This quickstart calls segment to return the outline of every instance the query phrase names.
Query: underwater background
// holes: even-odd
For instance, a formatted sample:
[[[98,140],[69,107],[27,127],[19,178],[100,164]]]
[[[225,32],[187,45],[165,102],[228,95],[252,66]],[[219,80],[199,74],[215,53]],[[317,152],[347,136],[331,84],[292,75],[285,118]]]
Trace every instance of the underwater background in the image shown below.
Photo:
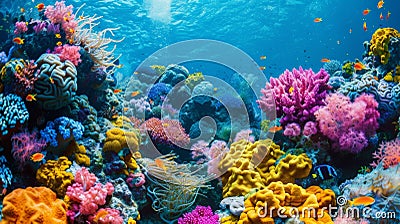
[[[302,1],[298,0],[252,1],[149,0],[137,1],[10,1],[0,0],[0,159],[1,223],[177,223],[181,224],[212,223],[400,223],[399,175],[400,149],[400,2],[393,0],[381,1]]]

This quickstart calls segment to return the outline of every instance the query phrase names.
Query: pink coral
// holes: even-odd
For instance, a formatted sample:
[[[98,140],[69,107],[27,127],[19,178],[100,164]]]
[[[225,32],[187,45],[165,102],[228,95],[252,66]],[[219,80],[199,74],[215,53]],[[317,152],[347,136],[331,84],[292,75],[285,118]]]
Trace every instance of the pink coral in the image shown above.
[[[19,162],[22,167],[29,159],[32,154],[39,152],[45,147],[47,143],[43,139],[39,138],[36,131],[31,132],[33,133],[25,132],[19,133],[14,135],[11,139],[12,143],[12,154],[13,158]]]
[[[77,26],[77,21],[75,20],[75,16],[73,13],[73,7],[72,5],[66,6],[64,1],[60,1],[60,2],[57,1],[54,6],[50,5],[46,7],[44,14],[53,24],[61,24],[61,26],[65,32],[66,34],[66,38],[69,39],[71,38]]]
[[[19,22],[17,22],[15,23],[15,27],[14,34],[19,35],[17,34],[25,33],[28,29],[26,23],[27,22],[21,21]]]
[[[220,140],[216,140],[212,142],[208,156],[210,160],[207,164],[208,168],[207,169],[208,174],[217,174],[217,175],[221,174],[221,173],[218,168],[220,162],[223,157],[229,150],[227,147],[227,146],[226,142]]]
[[[253,135],[250,134],[252,134],[252,130],[250,129],[246,129],[248,130],[242,130],[237,133],[233,141],[234,142],[240,141],[240,140],[244,139],[250,142],[254,143],[255,139]]]
[[[141,187],[145,182],[145,176],[144,174],[139,172],[140,173],[133,173],[129,174],[129,175],[126,181],[129,187],[133,188],[134,186],[137,187]]]
[[[377,160],[370,164],[373,167],[377,167],[379,163],[382,163],[383,167],[386,169],[390,167],[398,165],[400,162],[400,139],[396,139],[388,142],[381,143],[378,149],[373,154],[373,158]]]
[[[209,146],[208,148],[209,143],[203,140],[200,140],[191,146],[190,151],[191,149],[192,159],[197,160],[197,164],[201,164],[208,160],[207,155],[210,150]]]
[[[301,129],[309,121],[315,121],[314,113],[322,106],[324,105],[324,100],[327,94],[327,90],[331,88],[328,84],[329,75],[325,70],[321,69],[319,72],[315,73],[310,69],[305,71],[301,66],[298,71],[296,68],[291,71],[287,70],[277,78],[270,78],[270,83],[266,83],[265,88],[261,90],[263,95],[257,102],[262,110],[267,113],[272,110],[276,109],[276,113],[278,117],[281,117],[280,123],[285,130],[287,125],[296,123]],[[290,126],[291,130],[286,132],[286,134],[300,134],[302,133],[297,131],[293,132],[293,125]]]
[[[81,56],[79,52],[80,48],[79,46],[73,46],[66,44],[64,45],[55,47],[53,52],[51,53],[56,54],[61,58],[59,59],[63,62],[67,60],[71,61],[76,67],[81,61],[80,56]]]
[[[71,200],[79,205],[79,214],[88,215],[95,214],[99,207],[100,206],[105,204],[107,195],[112,195],[114,188],[112,184],[108,182],[104,186],[100,183],[95,183],[96,177],[92,174],[84,167],[76,172],[75,179],[76,183],[75,183],[67,188],[67,195]]]
[[[15,78],[15,85],[14,90],[15,88],[15,93],[23,98],[25,98],[28,94],[33,93],[35,82],[37,81],[38,77],[37,66],[33,60],[29,61],[23,61],[24,65],[22,69],[17,70],[14,74]]]
[[[204,207],[206,206],[196,206],[196,207],[192,212],[186,213],[181,217],[178,220],[178,224],[218,224],[219,222],[219,216],[216,214],[214,214],[210,206]]]
[[[379,114],[377,110],[378,105],[373,96],[364,94],[355,99],[356,100],[352,103],[349,97],[335,93],[327,97],[326,101],[327,105],[321,108],[315,113],[321,132],[333,142],[333,146],[340,150],[347,151],[353,153],[358,153],[368,145],[367,138],[373,135],[379,126],[378,122]]]

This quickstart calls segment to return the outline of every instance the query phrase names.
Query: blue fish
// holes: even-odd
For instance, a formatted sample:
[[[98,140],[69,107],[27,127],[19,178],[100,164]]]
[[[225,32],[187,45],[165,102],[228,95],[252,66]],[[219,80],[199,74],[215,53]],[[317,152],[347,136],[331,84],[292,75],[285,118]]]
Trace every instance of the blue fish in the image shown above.
[[[313,170],[312,176],[314,179],[319,178],[322,180],[333,179],[331,178],[336,178],[338,175],[336,171],[332,166],[324,164],[325,165],[319,165],[314,167]]]

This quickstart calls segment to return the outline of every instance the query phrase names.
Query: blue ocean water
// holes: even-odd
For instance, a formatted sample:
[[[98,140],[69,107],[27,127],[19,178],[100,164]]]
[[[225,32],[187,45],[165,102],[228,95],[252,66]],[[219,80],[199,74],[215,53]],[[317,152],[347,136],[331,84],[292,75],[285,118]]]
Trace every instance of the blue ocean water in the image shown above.
[[[277,76],[285,70],[301,66],[318,70],[323,64],[319,61],[323,58],[335,59],[341,61],[358,59],[364,51],[362,43],[370,40],[372,34],[378,27],[398,27],[400,18],[400,2],[392,0],[385,1],[383,8],[377,9],[377,1],[359,1],[323,0],[305,1],[297,0],[255,1],[239,0],[222,2],[214,0],[201,1],[197,0],[117,0],[96,1],[84,0],[67,0],[77,8],[85,3],[83,10],[88,14],[96,14],[103,17],[98,28],[115,27],[120,27],[120,30],[115,32],[116,39],[125,38],[124,42],[117,44],[116,53],[124,54],[120,62],[126,66],[119,72],[130,75],[143,60],[156,51],[171,44],[181,41],[193,39],[209,39],[222,41],[237,47],[249,55],[261,66],[266,66],[265,75],[270,76]],[[16,10],[20,7],[24,7],[28,12],[32,9],[35,14],[34,6],[39,3],[50,4],[54,1],[21,0],[9,1],[2,0],[0,6]],[[392,12],[389,19],[380,20],[379,15],[382,11],[384,18],[388,11]],[[372,10],[367,16],[362,15],[362,11],[367,8]],[[317,17],[324,19],[320,24],[312,21]],[[367,21],[368,31],[363,31],[363,21]],[[259,56],[267,56],[266,61],[260,61]]]

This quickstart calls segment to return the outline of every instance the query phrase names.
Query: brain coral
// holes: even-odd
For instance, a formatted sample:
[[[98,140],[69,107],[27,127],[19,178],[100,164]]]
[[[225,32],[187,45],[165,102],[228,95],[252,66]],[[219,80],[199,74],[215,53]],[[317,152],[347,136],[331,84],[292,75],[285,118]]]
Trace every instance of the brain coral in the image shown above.
[[[39,77],[35,84],[35,90],[37,94],[36,98],[38,103],[43,109],[48,110],[56,110],[68,105],[71,101],[77,90],[77,72],[75,67],[72,62],[68,60],[61,62],[59,57],[54,54],[43,54],[36,62],[40,71]]]
[[[4,224],[12,223],[17,224],[31,223],[42,224],[67,224],[67,218],[66,214],[67,206],[64,201],[56,198],[56,193],[45,187],[29,187],[25,189],[17,189],[13,191],[4,198],[2,211],[3,217],[1,223]]]
[[[371,53],[376,56],[380,57],[380,62],[383,64],[387,64],[389,60],[390,54],[388,47],[389,49],[389,43],[391,38],[394,37],[400,37],[400,36],[399,32],[395,29],[391,28],[381,28],[376,30],[374,34],[372,36],[370,43],[370,53]]]
[[[15,128],[19,125],[24,124],[29,118],[29,114],[24,103],[20,97],[16,95],[12,94],[6,95],[0,94],[0,115],[1,113],[0,122],[0,137],[10,134],[11,130]]]

